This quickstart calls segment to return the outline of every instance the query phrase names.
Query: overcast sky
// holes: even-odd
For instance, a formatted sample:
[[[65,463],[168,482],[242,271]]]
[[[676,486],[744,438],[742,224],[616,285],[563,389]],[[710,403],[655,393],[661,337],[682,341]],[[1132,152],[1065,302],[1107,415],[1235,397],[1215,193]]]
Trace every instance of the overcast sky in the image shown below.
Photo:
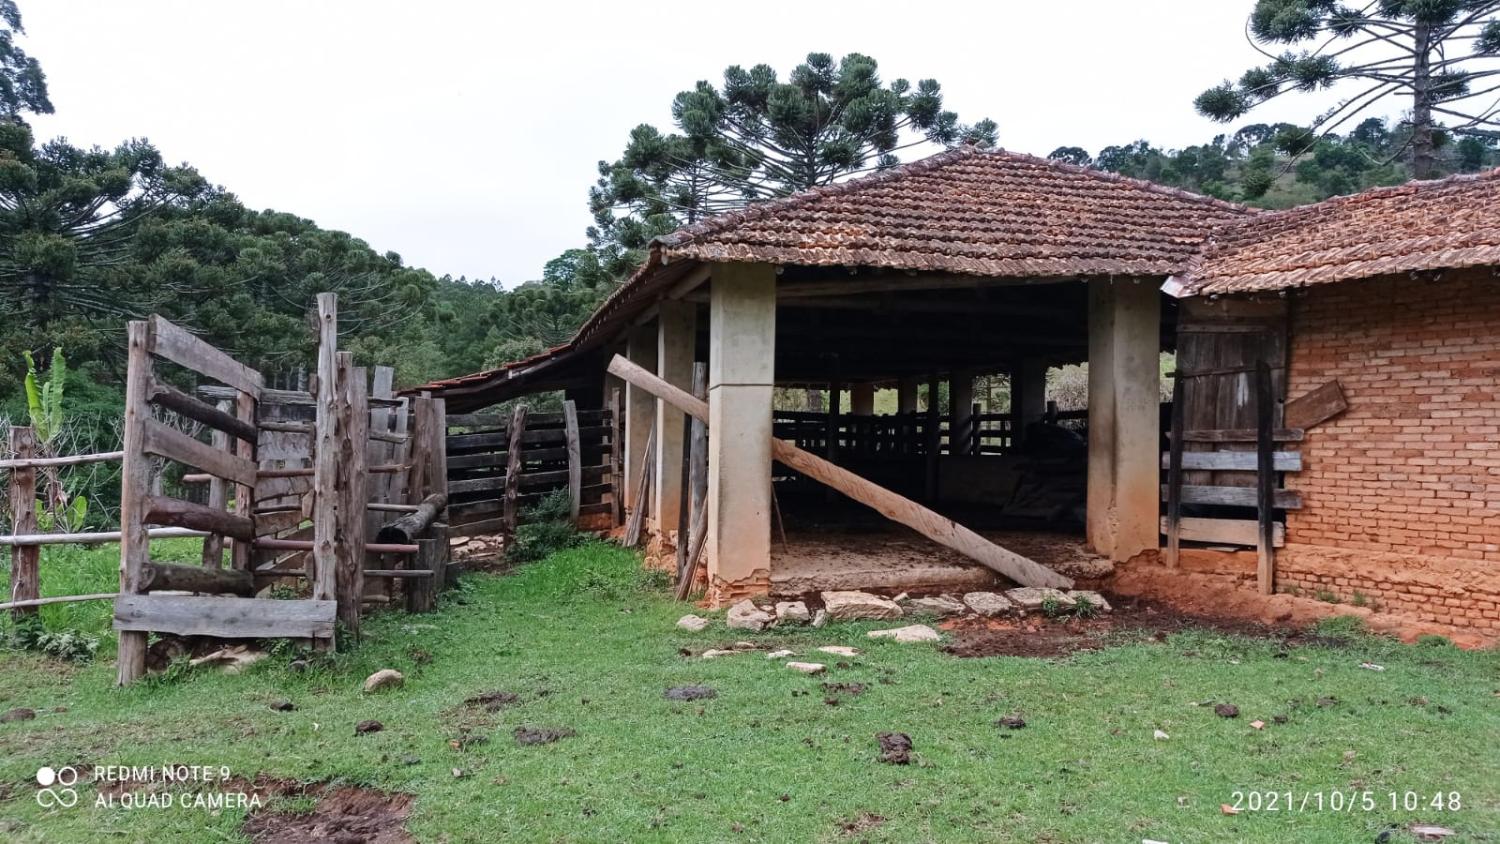
[[[1068,2],[898,3],[757,0],[754,4],[704,2],[487,2],[451,0],[20,0],[28,35],[22,44],[45,67],[57,115],[34,120],[39,136],[110,146],[132,135],[151,139],[171,162],[187,161],[252,207],[292,212],[355,235],[437,274],[499,279],[508,286],[537,277],[545,261],[585,241],[586,197],[598,160],[619,155],[631,127],[645,121],[667,128],[672,97],[701,78],[719,82],[726,65],[768,63],[784,74],[809,52],[864,52],[878,60],[884,78],[937,78],[948,106],[965,121],[996,119],[1002,147],[1042,155],[1065,143],[1090,150],[1143,137],[1168,148],[1204,142],[1225,128],[1195,115],[1190,102],[1199,91],[1260,61],[1242,31],[1252,0],[1072,0]],[[1254,120],[1307,120],[1328,101],[1279,100]]]

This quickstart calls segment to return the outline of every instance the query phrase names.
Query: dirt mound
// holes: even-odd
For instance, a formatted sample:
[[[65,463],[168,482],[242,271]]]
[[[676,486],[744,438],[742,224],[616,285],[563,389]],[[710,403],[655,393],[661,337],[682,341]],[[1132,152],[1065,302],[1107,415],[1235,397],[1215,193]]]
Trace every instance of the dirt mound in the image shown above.
[[[293,796],[304,795],[318,797],[313,810],[305,813],[258,810],[247,818],[241,831],[256,844],[312,844],[316,842],[339,842],[343,844],[409,844],[415,840],[404,828],[414,800],[413,795],[349,786],[331,788],[320,784],[306,787],[286,786],[279,794]]]

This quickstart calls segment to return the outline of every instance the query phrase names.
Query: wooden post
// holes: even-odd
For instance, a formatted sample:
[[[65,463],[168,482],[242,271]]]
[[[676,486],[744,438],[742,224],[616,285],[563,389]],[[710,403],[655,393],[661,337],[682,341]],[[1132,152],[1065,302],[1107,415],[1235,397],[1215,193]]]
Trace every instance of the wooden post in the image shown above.
[[[149,561],[149,539],[143,523],[145,500],[150,493],[151,463],[144,449],[144,424],[150,417],[147,395],[152,376],[149,329],[146,321],[130,321],[127,328],[128,356],[123,435],[122,481],[121,492],[120,592],[125,595],[142,593],[144,567]],[[133,682],[145,674],[147,632],[122,630],[118,632],[117,683],[122,686]]]
[[[834,380],[829,383],[829,391],[825,429],[826,434],[825,457],[829,462],[838,463],[840,448],[840,424],[842,383],[838,380]],[[831,503],[837,500],[838,496],[833,489],[825,489],[825,500]],[[839,366],[836,358],[833,364],[836,372]]]
[[[314,600],[337,600],[337,501],[339,444],[337,426],[337,295],[332,293],[322,293],[317,296],[319,336],[314,446],[313,566],[312,596]]]
[[[624,476],[622,464],[624,426],[621,391],[617,386],[610,391],[610,468],[613,523],[617,527],[624,523]]]
[[[507,451],[507,466],[504,491],[504,528],[507,534],[513,536],[518,523],[518,504],[520,480],[524,465],[522,458],[523,436],[527,413],[527,406],[518,404],[513,411],[509,432]]]
[[[1259,359],[1256,366],[1257,461],[1258,545],[1257,583],[1260,593],[1268,595],[1274,593],[1274,503],[1276,482],[1273,433],[1274,417],[1274,399],[1270,369],[1265,359]]]
[[[427,440],[426,453],[428,463],[424,475],[425,482],[420,494],[423,497],[437,493],[447,494],[446,420],[445,399],[431,397],[427,413],[428,417],[425,436]]]
[[[708,434],[706,422],[690,415],[691,427],[688,458],[689,470],[690,504],[688,508],[692,516],[689,536],[681,539],[680,544],[701,550],[703,529],[706,525],[706,515],[700,519],[706,505],[708,482]],[[695,362],[692,385],[694,397],[706,402],[708,397],[708,365],[703,362]],[[684,570],[692,569],[696,562],[690,554],[684,561]],[[692,571],[686,571],[687,576],[692,576]]]
[[[624,535],[622,539],[624,547],[635,547],[639,542],[646,514],[646,496],[650,493],[656,446],[654,431],[648,433],[636,497],[637,506],[631,510]]]
[[[214,533],[204,538],[202,552],[202,565],[208,568],[218,569],[223,567],[224,535]],[[217,510],[227,510],[229,482],[216,476],[210,476],[207,500],[207,507]],[[216,451],[230,451],[230,437],[228,433],[215,429],[211,435],[211,444]],[[232,406],[228,400],[217,402],[217,408],[226,413],[231,412]],[[250,510],[244,509],[237,515],[248,516]]]
[[[337,615],[350,637],[357,642],[360,632],[360,619],[366,539],[368,486],[365,460],[368,441],[368,411],[365,369],[353,366],[352,353],[339,352],[336,361],[338,396],[339,461],[340,475],[337,493],[336,570]]]
[[[408,476],[407,483],[407,503],[418,501],[426,495],[430,484],[428,477],[433,462],[432,447],[434,441],[429,432],[434,425],[433,400],[429,392],[424,392],[418,396],[412,404]]]
[[[36,513],[36,469],[27,467],[12,468],[9,487],[12,521],[12,533],[17,535],[38,533]],[[10,602],[35,600],[39,598],[39,566],[40,548],[35,545],[14,545],[11,549]],[[14,426],[10,428],[9,440],[12,453],[17,460],[33,459],[36,454],[36,439],[33,427]],[[36,613],[36,608],[12,609],[13,618]]]
[[[926,426],[925,485],[925,497],[930,501],[935,501],[938,496],[939,459],[941,448],[940,413],[939,406],[940,390],[938,377],[934,374],[928,378],[926,417]]]
[[[1167,545],[1166,562],[1169,567],[1177,568],[1180,560],[1181,514],[1183,475],[1182,467],[1185,435],[1184,379],[1179,372],[1174,379],[1171,410],[1171,437],[1169,443],[1167,527]]]
[[[257,424],[258,401],[256,396],[241,390],[236,396],[235,414],[240,420],[253,426]],[[236,539],[231,544],[231,566],[237,570],[248,570],[252,569],[253,553],[253,542]],[[253,519],[254,501],[254,485],[238,484],[235,487],[235,498],[237,514]],[[236,441],[235,452],[239,457],[255,462],[258,458],[258,437],[253,441]]]
[[[567,459],[568,485],[571,519],[575,526],[578,524],[581,506],[582,468],[581,448],[576,403],[571,400],[566,400],[563,405]]]
[[[418,552],[415,557],[413,568],[420,570],[433,571],[435,576],[411,578],[405,582],[407,601],[407,611],[412,613],[429,612],[435,609],[437,588],[436,579],[439,550],[439,540],[432,538],[417,539]]]
[[[430,528],[431,538],[436,544],[435,553],[431,562],[433,575],[430,579],[432,584],[435,601],[438,594],[447,587],[447,569],[451,553],[448,524],[444,522],[434,522]]]

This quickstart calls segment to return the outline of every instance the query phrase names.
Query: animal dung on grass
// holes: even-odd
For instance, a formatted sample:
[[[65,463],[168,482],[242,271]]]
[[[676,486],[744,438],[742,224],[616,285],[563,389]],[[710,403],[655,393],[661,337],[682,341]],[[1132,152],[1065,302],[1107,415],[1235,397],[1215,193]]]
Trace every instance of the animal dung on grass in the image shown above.
[[[472,707],[479,707],[490,713],[498,712],[503,707],[517,703],[520,699],[518,694],[505,691],[495,690],[481,693],[465,700],[465,704]]]
[[[384,729],[383,725],[379,720],[368,720],[360,721],[355,727],[355,733],[360,735],[373,733],[382,731]]]
[[[1214,706],[1214,713],[1223,718],[1236,718],[1240,715],[1238,707],[1232,704],[1225,703],[1221,703]]]
[[[551,728],[527,726],[515,727],[513,735],[517,744],[521,746],[530,746],[554,743],[563,738],[575,736],[576,731],[570,728]]]
[[[271,702],[268,707],[274,711],[285,712],[295,711],[296,707],[292,701],[285,699],[278,699]]]
[[[1025,720],[1019,715],[1009,715],[1001,718],[995,722],[996,726],[1006,729],[1015,730],[1024,728],[1026,724]]]
[[[892,600],[861,591],[830,591],[821,593],[825,608],[830,618],[836,620],[882,620],[903,617],[903,609]]]
[[[716,690],[710,687],[695,685],[668,688],[663,695],[667,700],[682,701],[690,701],[716,698],[717,694]]]
[[[910,764],[912,752],[914,748],[912,740],[908,734],[897,732],[880,732],[877,736],[881,752],[879,761],[889,764],[902,765]]]
[[[31,720],[36,717],[36,713],[33,709],[27,708],[14,708],[0,715],[0,723],[7,723]]]
[[[391,688],[400,688],[404,683],[404,675],[400,672],[393,669],[382,669],[370,675],[363,683],[363,692],[372,693]]]

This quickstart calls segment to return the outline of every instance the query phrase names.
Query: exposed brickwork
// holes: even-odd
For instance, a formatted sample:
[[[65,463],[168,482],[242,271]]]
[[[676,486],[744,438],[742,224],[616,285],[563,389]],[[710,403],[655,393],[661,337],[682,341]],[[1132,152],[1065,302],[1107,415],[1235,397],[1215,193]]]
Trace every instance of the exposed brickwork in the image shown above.
[[[1303,493],[1304,509],[1288,513],[1288,546],[1278,557],[1278,586],[1311,594],[1326,593],[1348,603],[1358,598],[1432,622],[1500,630],[1500,329],[1500,280],[1487,269],[1450,273],[1438,282],[1400,276],[1317,287],[1295,295],[1288,396],[1298,396],[1334,378],[1342,382],[1351,410],[1309,431],[1302,446],[1305,468],[1288,483]]]

